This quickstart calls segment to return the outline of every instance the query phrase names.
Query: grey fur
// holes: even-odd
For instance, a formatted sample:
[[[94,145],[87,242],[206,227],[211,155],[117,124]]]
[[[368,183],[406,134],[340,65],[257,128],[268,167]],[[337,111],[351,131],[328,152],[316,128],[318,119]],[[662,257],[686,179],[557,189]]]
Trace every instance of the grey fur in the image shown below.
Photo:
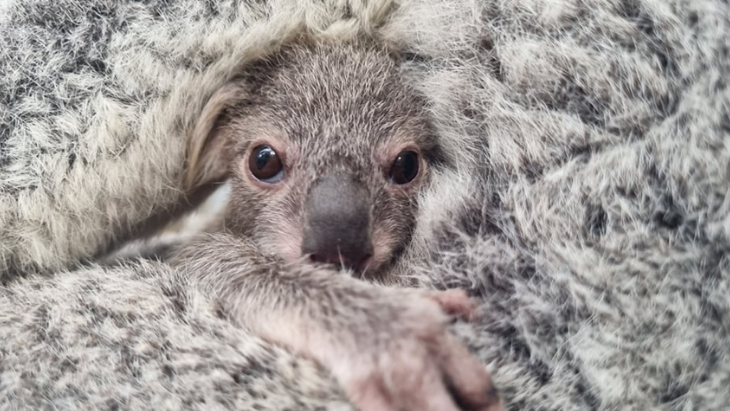
[[[456,325],[456,329],[486,364],[510,409],[724,410],[730,401],[728,251],[730,244],[728,188],[729,70],[728,4],[722,0],[558,1],[405,2],[398,7],[271,4],[271,12],[254,13],[246,2],[115,3],[110,14],[105,2],[54,1],[8,5],[6,0],[0,12],[0,97],[0,249],[4,280],[40,268],[55,270],[90,254],[154,211],[178,200],[184,144],[175,124],[188,132],[207,95],[220,86],[252,49],[255,54],[299,22],[338,38],[362,27],[411,52],[405,75],[426,95],[445,150],[462,155],[459,171],[441,176],[426,200],[415,240],[429,248],[413,279],[427,287],[464,286],[480,297],[484,318],[476,326]],[[86,410],[119,398],[123,408],[207,407],[206,395],[214,396],[223,409],[316,409],[315,403],[335,409],[343,403],[328,401],[338,389],[330,380],[325,387],[302,359],[296,370],[247,367],[256,377],[229,392],[225,361],[247,364],[252,337],[211,315],[208,303],[186,305],[187,315],[202,319],[197,323],[172,315],[176,296],[153,282],[171,282],[185,294],[198,292],[182,278],[155,264],[152,268],[92,269],[10,282],[0,292],[0,407],[11,409],[61,408]],[[109,366],[122,358],[123,346],[142,347],[159,343],[165,355],[183,359],[189,375],[164,382],[165,359],[152,355],[132,357],[149,367],[133,373]],[[95,311],[88,301],[103,301],[109,313],[134,313],[137,322],[93,320]],[[98,72],[83,57],[99,53],[112,76]],[[82,134],[77,127],[92,119],[108,125]],[[99,88],[124,98],[90,99]],[[86,333],[85,322],[104,328],[101,333]],[[219,345],[236,340],[229,356]],[[116,349],[107,343],[114,336],[122,339]],[[274,349],[272,358],[292,358]],[[242,9],[230,20],[230,7]],[[87,286],[95,277],[103,287]],[[220,385],[207,370],[226,381]]]

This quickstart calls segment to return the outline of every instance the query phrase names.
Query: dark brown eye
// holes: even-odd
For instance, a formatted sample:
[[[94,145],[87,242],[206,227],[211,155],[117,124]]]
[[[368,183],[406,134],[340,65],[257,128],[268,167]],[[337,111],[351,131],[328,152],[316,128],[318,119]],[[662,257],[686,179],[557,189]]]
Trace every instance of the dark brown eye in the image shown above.
[[[249,168],[254,177],[263,182],[271,184],[279,182],[284,179],[284,169],[281,160],[275,151],[269,146],[264,145],[254,148],[249,159]]]
[[[419,161],[418,154],[413,151],[402,151],[396,158],[392,164],[389,173],[390,182],[400,185],[406,184],[414,180],[418,174],[419,170]]]

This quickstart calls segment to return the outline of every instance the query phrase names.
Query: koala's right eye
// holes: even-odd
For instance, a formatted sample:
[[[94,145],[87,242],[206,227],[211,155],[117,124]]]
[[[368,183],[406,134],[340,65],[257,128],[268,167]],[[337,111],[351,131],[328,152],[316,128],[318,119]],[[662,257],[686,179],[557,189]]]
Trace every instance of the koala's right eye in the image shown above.
[[[284,177],[284,170],[282,162],[275,150],[272,147],[265,145],[255,147],[252,151],[249,160],[249,168],[253,176],[261,182],[272,184],[282,181]]]
[[[407,184],[414,180],[418,174],[419,170],[419,159],[417,153],[413,151],[408,150],[400,153],[398,155],[392,164],[389,173],[389,177],[392,182],[399,185]]]

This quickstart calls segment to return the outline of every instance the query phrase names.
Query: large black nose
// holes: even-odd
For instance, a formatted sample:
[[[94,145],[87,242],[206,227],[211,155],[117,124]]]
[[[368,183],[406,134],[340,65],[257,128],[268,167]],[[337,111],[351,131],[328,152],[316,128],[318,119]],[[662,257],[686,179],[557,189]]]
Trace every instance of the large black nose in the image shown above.
[[[373,253],[373,247],[371,239],[370,206],[369,193],[363,184],[355,180],[352,176],[342,173],[334,173],[321,178],[309,191],[306,203],[305,224],[302,251],[302,255],[309,255],[312,260],[317,262],[344,265],[358,272],[364,269]]]

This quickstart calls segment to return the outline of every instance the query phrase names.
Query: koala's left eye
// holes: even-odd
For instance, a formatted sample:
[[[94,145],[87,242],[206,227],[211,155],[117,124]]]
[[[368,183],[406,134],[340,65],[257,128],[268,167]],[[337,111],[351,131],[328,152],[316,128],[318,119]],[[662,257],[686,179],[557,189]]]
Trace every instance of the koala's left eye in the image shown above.
[[[419,158],[417,153],[413,151],[407,150],[398,154],[398,155],[393,162],[389,171],[389,177],[391,182],[395,184],[402,185],[409,183],[415,179],[419,171]]]
[[[280,158],[274,149],[266,145],[255,147],[249,159],[249,168],[253,176],[261,182],[272,184],[282,181],[284,177],[284,168]]]

